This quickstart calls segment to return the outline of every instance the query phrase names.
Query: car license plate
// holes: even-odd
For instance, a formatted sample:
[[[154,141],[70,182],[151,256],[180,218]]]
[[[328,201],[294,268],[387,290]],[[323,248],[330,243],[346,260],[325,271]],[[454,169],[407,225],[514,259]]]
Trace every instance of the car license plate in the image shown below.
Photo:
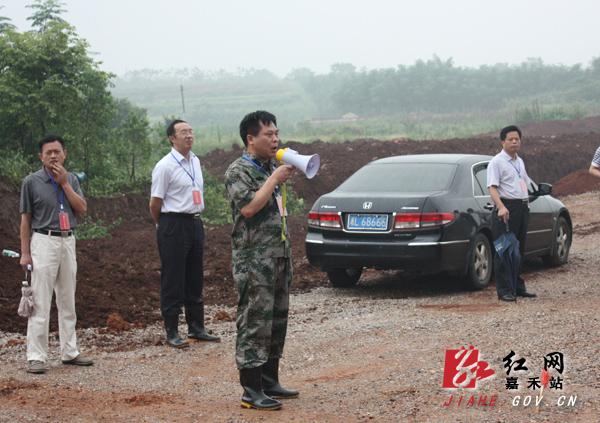
[[[388,214],[349,214],[347,221],[347,230],[360,231],[386,231],[388,227]]]

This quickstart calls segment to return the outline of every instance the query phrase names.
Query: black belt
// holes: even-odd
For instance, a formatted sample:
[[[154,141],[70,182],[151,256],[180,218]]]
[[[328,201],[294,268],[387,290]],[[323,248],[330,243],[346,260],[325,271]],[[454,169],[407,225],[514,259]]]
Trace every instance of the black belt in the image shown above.
[[[198,213],[193,214],[187,213],[168,212],[164,213],[160,213],[161,216],[178,217],[184,218],[197,220],[201,220],[201,215],[202,214]]]
[[[42,234],[51,236],[64,237],[68,237],[73,235],[74,231],[73,230],[63,231],[50,230],[42,229],[33,229],[33,231]]]
[[[527,204],[529,203],[529,199],[528,198],[522,199],[509,199],[501,198],[501,200],[503,203],[520,204]]]

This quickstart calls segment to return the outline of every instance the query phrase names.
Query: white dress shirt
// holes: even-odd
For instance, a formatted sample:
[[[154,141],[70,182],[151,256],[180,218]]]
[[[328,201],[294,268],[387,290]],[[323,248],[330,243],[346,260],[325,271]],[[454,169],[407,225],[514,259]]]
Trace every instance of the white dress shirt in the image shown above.
[[[530,182],[530,179],[526,171],[523,160],[517,156],[514,160],[504,149],[495,156],[490,162],[487,168],[487,187],[496,186],[500,197],[508,199],[527,199],[528,195],[527,188]]]
[[[195,214],[204,210],[203,178],[199,158],[190,151],[189,156],[189,161],[172,147],[171,151],[160,160],[153,169],[152,176],[151,197],[161,198],[163,200],[161,210],[162,214],[168,212]],[[201,204],[194,204],[193,195],[194,190],[200,191]]]

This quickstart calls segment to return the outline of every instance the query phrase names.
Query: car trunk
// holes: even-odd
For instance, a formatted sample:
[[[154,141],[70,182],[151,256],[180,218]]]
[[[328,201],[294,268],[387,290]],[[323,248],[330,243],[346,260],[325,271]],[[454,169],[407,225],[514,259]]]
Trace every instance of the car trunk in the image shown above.
[[[441,192],[415,193],[398,194],[358,192],[338,194],[334,192],[321,198],[313,210],[333,216],[337,214],[341,221],[341,228],[321,227],[324,238],[362,240],[397,241],[401,239],[411,240],[417,234],[441,232],[441,225],[436,224],[432,219],[441,218],[438,213],[428,213],[428,203],[432,204],[430,197],[442,194]]]

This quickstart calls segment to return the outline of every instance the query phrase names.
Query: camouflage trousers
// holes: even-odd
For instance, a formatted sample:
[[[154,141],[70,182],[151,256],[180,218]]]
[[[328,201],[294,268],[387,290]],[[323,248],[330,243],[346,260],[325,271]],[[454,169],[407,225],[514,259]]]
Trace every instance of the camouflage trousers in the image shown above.
[[[236,356],[236,364],[238,369],[254,368],[262,365],[270,358],[281,358],[286,337],[289,303],[289,289],[292,279],[292,264],[291,257],[258,257],[248,259],[233,261],[233,277],[238,292]]]

